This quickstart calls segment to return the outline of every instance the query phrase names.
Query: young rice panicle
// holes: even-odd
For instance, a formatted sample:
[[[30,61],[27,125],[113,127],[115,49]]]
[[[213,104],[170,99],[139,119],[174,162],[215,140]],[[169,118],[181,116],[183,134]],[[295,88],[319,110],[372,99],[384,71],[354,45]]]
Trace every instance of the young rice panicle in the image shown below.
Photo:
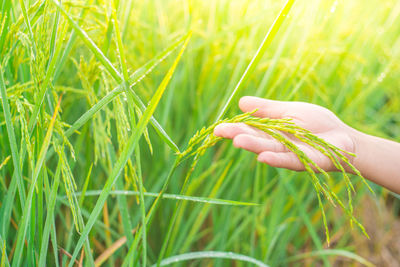
[[[307,130],[297,125],[290,119],[275,119],[255,117],[251,115],[257,110],[250,112],[241,114],[231,118],[220,120],[206,128],[204,127],[195,133],[193,137],[189,140],[186,150],[177,154],[181,161],[194,156],[196,160],[191,164],[194,169],[198,158],[204,154],[207,149],[214,145],[223,138],[213,135],[214,128],[221,123],[243,123],[247,125],[261,130],[282,144],[289,150],[295,154],[304,166],[316,193],[323,219],[328,245],[329,243],[329,231],[325,214],[322,203],[321,194],[334,206],[339,205],[348,217],[351,224],[354,223],[360,228],[364,235],[368,236],[362,224],[353,216],[352,193],[356,191],[343,166],[346,165],[350,167],[356,175],[360,177],[369,190],[373,192],[359,171],[350,162],[347,156],[354,157],[354,154],[343,150],[329,143]],[[329,184],[332,180],[332,176],[321,168],[312,160],[294,143],[284,134],[290,134],[299,140],[317,150],[329,158],[336,168],[341,171],[348,194],[347,206],[337,195]],[[317,175],[318,172],[323,175]]]

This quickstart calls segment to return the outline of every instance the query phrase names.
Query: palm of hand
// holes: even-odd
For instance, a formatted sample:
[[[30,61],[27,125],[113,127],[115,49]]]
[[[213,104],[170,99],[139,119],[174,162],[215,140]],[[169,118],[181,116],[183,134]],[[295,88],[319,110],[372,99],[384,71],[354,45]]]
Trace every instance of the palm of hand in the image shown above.
[[[243,112],[247,112],[258,109],[254,115],[259,117],[280,118],[291,118],[293,122],[339,148],[350,152],[354,152],[354,145],[350,136],[347,132],[348,127],[331,112],[324,108],[316,105],[300,102],[285,102],[268,100],[254,97],[243,97],[239,105]],[[214,133],[219,136],[232,139],[235,146],[258,154],[258,160],[272,166],[286,168],[293,170],[300,171],[304,170],[304,167],[295,154],[291,152],[279,142],[273,139],[263,131],[253,128],[242,123],[233,123],[229,124],[221,124],[215,128]],[[288,138],[305,153],[313,161],[320,167],[327,171],[332,171],[336,170],[329,158],[328,158],[318,151],[305,144],[292,136],[287,135]]]

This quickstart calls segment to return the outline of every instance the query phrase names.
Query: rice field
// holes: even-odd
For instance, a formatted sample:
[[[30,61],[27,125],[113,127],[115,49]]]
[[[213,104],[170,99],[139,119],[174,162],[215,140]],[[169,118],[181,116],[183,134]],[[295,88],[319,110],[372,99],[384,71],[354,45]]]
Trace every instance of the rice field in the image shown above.
[[[201,1],[197,0],[84,0],[80,1],[38,0],[0,1],[0,266],[343,266],[370,266],[383,264],[377,257],[387,242],[376,233],[376,228],[394,229],[400,206],[398,196],[364,180],[361,175],[348,175],[344,172],[316,174],[314,163],[278,132],[294,133],[299,139],[328,153],[334,162],[346,159],[340,150],[287,120],[259,119],[240,111],[237,104],[240,97],[250,95],[279,100],[311,102],[329,108],[344,122],[361,131],[400,141],[400,1],[325,0],[246,1],[236,0]],[[297,154],[310,168],[304,173],[275,168],[257,162],[255,154],[232,147],[231,141],[214,136],[212,131],[218,123],[231,121],[247,123],[268,133]],[[374,220],[380,213],[389,218],[380,224]],[[371,206],[375,212],[366,217],[362,211]],[[374,244],[377,248],[368,250],[363,244]]]

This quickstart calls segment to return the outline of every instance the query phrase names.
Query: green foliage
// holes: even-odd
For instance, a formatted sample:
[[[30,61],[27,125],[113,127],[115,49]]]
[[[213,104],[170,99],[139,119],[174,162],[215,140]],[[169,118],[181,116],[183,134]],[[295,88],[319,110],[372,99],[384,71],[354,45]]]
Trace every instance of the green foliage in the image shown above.
[[[356,214],[361,197],[369,193],[369,185],[348,161],[349,155],[288,120],[262,119],[239,113],[235,106],[239,96],[252,95],[282,100],[307,101],[326,106],[347,123],[361,130],[386,137],[398,138],[400,134],[399,118],[400,3],[394,0],[365,2],[361,0],[257,1],[224,0],[218,1],[102,1],[98,0],[68,1],[49,0],[17,1],[0,0],[0,266],[38,266],[94,265],[100,257],[104,266],[188,265],[203,265],[224,266],[233,260],[238,267],[253,264],[275,266],[311,259],[329,266],[340,256],[369,265],[356,251],[347,227],[354,224],[362,230],[353,233],[366,234]],[[211,132],[220,122],[241,122],[262,130],[296,153],[308,170],[303,173],[277,169],[256,162],[254,155],[234,148]],[[321,170],[295,144],[285,137],[286,132],[327,155],[341,172],[329,174]],[[329,234],[336,237],[331,249],[326,249]],[[357,175],[347,175],[342,167],[347,164]]]

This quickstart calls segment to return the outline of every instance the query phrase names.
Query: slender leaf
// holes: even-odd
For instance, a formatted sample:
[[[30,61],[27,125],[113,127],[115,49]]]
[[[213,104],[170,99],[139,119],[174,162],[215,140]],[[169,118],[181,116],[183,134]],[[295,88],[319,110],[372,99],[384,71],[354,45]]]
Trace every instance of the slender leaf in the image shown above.
[[[264,38],[252,59],[238,82],[220,112],[216,119],[216,121],[220,120],[225,114],[228,109],[232,104],[235,98],[241,91],[243,87],[244,82],[247,80],[254,70],[264,54],[274,39],[277,33],[283,22],[287,16],[295,0],[288,0],[277,17],[267,33]]]
[[[370,267],[375,266],[374,264],[362,257],[356,254],[349,251],[338,249],[324,249],[322,250],[315,251],[299,254],[289,258],[284,262],[290,262],[299,261],[303,259],[307,259],[317,257],[326,256],[343,257],[354,260],[366,266]]]
[[[187,45],[191,35],[189,35],[186,40],[178,56],[171,67],[153,96],[148,106],[139,121],[131,136],[129,138],[114,167],[110,176],[109,176],[92,212],[84,229],[75,247],[75,249],[70,261],[70,266],[72,266],[83,244],[101,211],[104,204],[112,188],[119,176],[123,168],[130,157],[139,140],[156,108],[172,76],[180,59],[183,52]]]
[[[131,91],[134,96],[134,100],[136,105],[143,111],[145,110],[145,106],[139,98],[134,92],[132,88],[138,83],[146,76],[161,62],[175,50],[187,37],[187,35],[185,35],[166,49],[161,53],[154,58],[150,60],[145,64],[139,68],[130,76],[129,81]],[[124,85],[120,85],[114,89],[110,92],[94,105],[79,118],[75,122],[65,133],[65,136],[69,137],[77,130],[81,127],[100,110],[109,103],[117,96],[123,92],[124,92]],[[167,134],[160,124],[152,116],[150,122],[153,126],[157,133],[175,152],[180,152],[177,146]]]
[[[245,202],[230,200],[221,199],[205,197],[201,197],[189,196],[174,194],[169,194],[165,193],[161,198],[167,199],[178,200],[182,200],[203,203],[214,204],[218,205],[239,206],[255,206],[260,205],[256,203]],[[121,190],[110,190],[110,195],[138,196],[141,193],[137,191]],[[85,192],[85,196],[97,196],[101,194],[102,190],[90,190]],[[149,197],[158,197],[160,193],[144,192],[144,196]],[[76,196],[81,196],[84,192],[75,192]],[[66,198],[66,196],[58,196],[61,198]]]
[[[20,226],[18,230],[15,252],[13,258],[12,266],[20,266],[23,255],[23,249],[27,228],[29,223],[28,219],[31,212],[32,202],[34,191],[38,177],[45,159],[46,154],[50,143],[53,131],[55,121],[61,101],[61,97],[60,99],[54,113],[42,145],[40,151],[36,165],[31,180],[31,182],[22,217]]]
[[[45,266],[46,257],[48,249],[48,240],[50,235],[51,227],[53,227],[54,219],[54,211],[56,202],[56,198],[58,190],[60,180],[61,164],[60,160],[56,170],[56,171],[53,184],[51,188],[50,198],[49,198],[46,218],[42,239],[39,258],[39,266]]]
[[[12,156],[13,164],[15,171],[15,175],[13,178],[14,182],[18,185],[19,195],[22,207],[24,207],[25,201],[25,192],[22,174],[20,166],[19,155],[16,140],[10,109],[7,98],[6,89],[3,74],[3,70],[0,65],[0,90],[4,114],[10,147]],[[5,210],[3,214],[2,218],[8,218],[11,212],[12,205],[4,205],[3,206]],[[5,224],[10,222],[1,220],[1,227],[2,235],[5,236]],[[12,188],[10,194],[14,199],[13,195],[15,191]],[[13,188],[12,184],[10,187]],[[7,214],[7,216],[3,215]]]
[[[226,259],[238,261],[242,261],[256,266],[263,267],[267,267],[269,266],[260,261],[251,257],[244,255],[231,252],[211,251],[203,251],[199,252],[192,252],[178,255],[167,258],[161,261],[160,266],[167,266],[179,262],[191,260],[208,259],[214,258],[219,259]],[[153,267],[157,266],[155,263]]]

